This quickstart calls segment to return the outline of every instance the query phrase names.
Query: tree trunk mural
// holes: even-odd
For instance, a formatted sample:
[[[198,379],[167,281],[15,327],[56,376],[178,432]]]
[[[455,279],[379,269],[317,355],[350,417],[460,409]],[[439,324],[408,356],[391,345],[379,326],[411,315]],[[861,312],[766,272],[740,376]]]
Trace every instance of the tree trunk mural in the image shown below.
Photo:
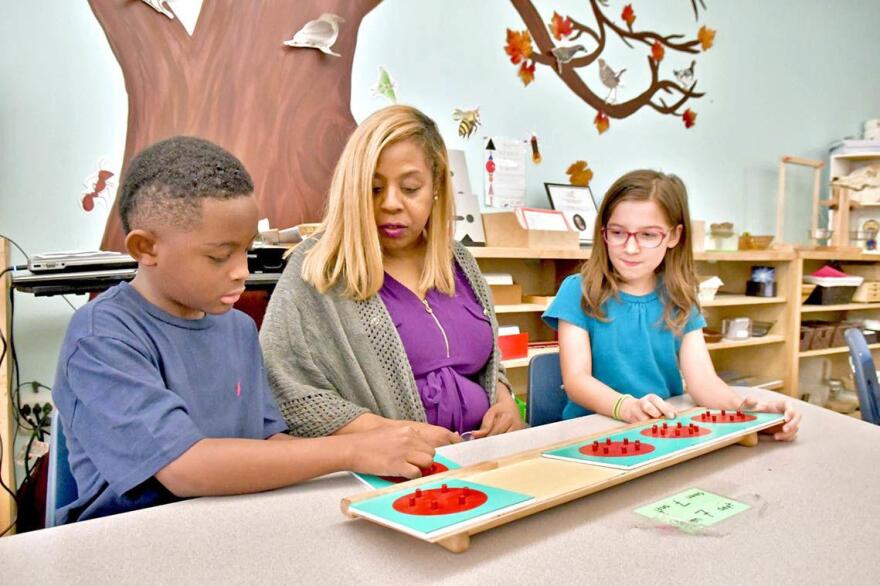
[[[215,142],[240,158],[253,176],[262,213],[275,226],[287,226],[320,219],[334,164],[355,124],[350,111],[350,78],[360,21],[382,0],[205,0],[191,38],[178,19],[168,19],[145,3],[128,0],[88,0],[121,67],[128,96],[128,128],[122,167],[123,176],[132,157],[145,147],[157,141],[178,134],[196,135]],[[316,50],[287,48],[281,44],[307,22],[328,11],[345,18],[334,48],[342,57],[328,56]],[[123,250],[124,237],[115,203],[102,238],[103,249]]]

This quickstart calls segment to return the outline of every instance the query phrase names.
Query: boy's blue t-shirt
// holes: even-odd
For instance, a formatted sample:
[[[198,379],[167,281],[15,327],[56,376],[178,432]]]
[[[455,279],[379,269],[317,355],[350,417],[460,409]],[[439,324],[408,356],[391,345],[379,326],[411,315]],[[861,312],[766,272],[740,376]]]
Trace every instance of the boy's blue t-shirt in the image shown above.
[[[558,321],[562,320],[589,332],[592,355],[592,373],[594,377],[618,392],[632,395],[637,398],[653,393],[664,399],[683,393],[683,385],[678,363],[678,355],[683,334],[706,327],[706,321],[697,309],[693,308],[681,335],[677,337],[663,322],[664,304],[657,290],[647,295],[637,296],[621,292],[618,299],[610,297],[603,306],[608,321],[604,322],[586,315],[581,306],[582,292],[582,276],[573,274],[564,280],[554,300],[542,316],[549,326],[558,330]],[[562,416],[569,419],[592,413],[569,399]]]
[[[263,439],[287,429],[269,389],[254,321],[237,310],[192,321],[176,317],[147,302],[128,282],[113,287],[76,312],[68,328],[59,359],[53,397],[65,432],[72,472],[76,480],[79,498],[59,512],[59,523],[99,517],[178,500],[153,477],[202,438],[240,438]]]

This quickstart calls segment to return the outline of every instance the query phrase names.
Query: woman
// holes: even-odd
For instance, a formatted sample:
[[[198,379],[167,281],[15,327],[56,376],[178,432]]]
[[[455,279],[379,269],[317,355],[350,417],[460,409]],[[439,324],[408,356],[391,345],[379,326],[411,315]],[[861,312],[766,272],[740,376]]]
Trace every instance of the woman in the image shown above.
[[[329,194],[328,210],[319,233],[295,249],[271,299],[260,336],[275,398],[294,435],[315,436],[362,431],[382,426],[410,425],[435,447],[459,441],[461,432],[483,437],[523,427],[499,358],[496,322],[487,287],[476,263],[466,248],[453,240],[454,199],[445,145],[434,122],[415,108],[394,105],[374,113],[353,132],[336,167]]]

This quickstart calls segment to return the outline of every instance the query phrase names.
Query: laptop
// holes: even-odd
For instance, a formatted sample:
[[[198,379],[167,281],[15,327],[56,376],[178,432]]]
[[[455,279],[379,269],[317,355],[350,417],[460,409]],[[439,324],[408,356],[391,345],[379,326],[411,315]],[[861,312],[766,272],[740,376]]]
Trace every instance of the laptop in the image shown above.
[[[28,259],[27,268],[33,273],[45,273],[117,270],[137,267],[137,263],[130,255],[112,251],[77,251],[73,252],[58,252],[35,255]]]

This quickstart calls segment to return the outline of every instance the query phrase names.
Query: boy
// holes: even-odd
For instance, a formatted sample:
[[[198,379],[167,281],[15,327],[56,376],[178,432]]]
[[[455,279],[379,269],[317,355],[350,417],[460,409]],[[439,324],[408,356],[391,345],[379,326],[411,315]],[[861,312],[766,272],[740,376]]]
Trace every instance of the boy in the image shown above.
[[[208,141],[190,137],[174,137],[147,148],[132,161],[117,199],[128,251],[139,263],[135,280],[115,286],[76,312],[68,329],[61,352],[53,394],[67,438],[70,464],[78,486],[78,499],[60,512],[60,522],[88,519],[173,501],[177,498],[255,492],[277,488],[331,472],[344,470],[413,477],[432,463],[433,451],[411,428],[313,439],[296,439],[282,433],[287,429],[268,389],[254,321],[231,307],[243,292],[248,273],[246,253],[256,231],[258,211],[249,174],[235,157]]]

